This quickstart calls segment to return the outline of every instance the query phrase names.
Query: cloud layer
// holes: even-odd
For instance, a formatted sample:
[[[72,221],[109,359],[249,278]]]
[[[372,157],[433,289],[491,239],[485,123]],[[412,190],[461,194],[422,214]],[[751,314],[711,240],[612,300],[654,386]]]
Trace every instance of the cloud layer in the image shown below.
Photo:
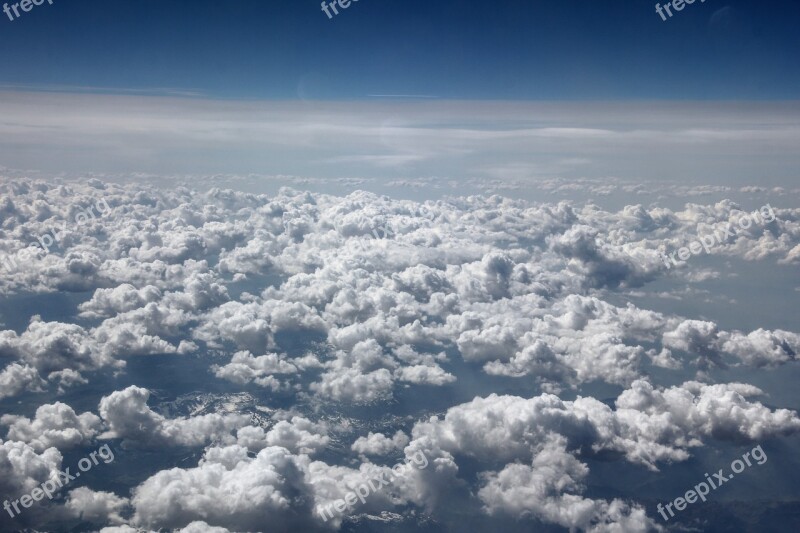
[[[91,485],[70,487],[59,502],[46,502],[26,518],[32,528],[81,519],[112,532],[132,527],[189,531],[258,531],[266,517],[275,530],[332,529],[347,518],[325,522],[318,512],[397,460],[423,454],[431,462],[351,508],[352,515],[448,518],[456,501],[482,518],[591,531],[647,531],[658,526],[635,496],[603,498],[591,493],[593,460],[616,461],[647,476],[688,460],[701,447],[775,440],[800,432],[797,413],[761,403],[767,392],[750,384],[717,380],[719,370],[737,368],[764,373],[796,363],[800,334],[780,329],[729,330],[708,317],[671,314],[620,301],[617,296],[668,280],[685,281],[690,292],[696,277],[716,274],[693,264],[669,268],[659,255],[747,212],[729,199],[711,205],[687,204],[680,210],[632,204],[610,212],[593,204],[533,203],[494,196],[452,198],[422,203],[359,192],[343,197],[285,189],[275,196],[214,189],[207,192],[113,185],[94,180],[60,184],[20,179],[1,183],[0,260],[27,247],[40,236],[60,227],[57,244],[0,271],[0,291],[8,298],[74,293],[72,313],[25,316],[22,326],[0,331],[0,400],[8,411],[0,419],[0,497],[15,499],[56,474],[66,456],[108,441],[135,457],[160,451],[185,457],[178,467],[144,472],[126,491],[99,490]],[[753,227],[710,251],[720,259],[794,265],[800,258],[800,209],[775,207],[775,221]],[[202,374],[214,403],[169,401],[143,384],[122,384],[134,366],[166,358]],[[103,200],[111,212],[84,225],[67,224],[80,210]],[[617,393],[605,402],[584,391],[600,385]],[[76,405],[67,400],[85,389],[98,399]],[[247,409],[230,394],[246,393],[255,400]],[[38,408],[23,412],[15,402],[23,399]],[[548,131],[551,137],[578,135],[573,131]]]

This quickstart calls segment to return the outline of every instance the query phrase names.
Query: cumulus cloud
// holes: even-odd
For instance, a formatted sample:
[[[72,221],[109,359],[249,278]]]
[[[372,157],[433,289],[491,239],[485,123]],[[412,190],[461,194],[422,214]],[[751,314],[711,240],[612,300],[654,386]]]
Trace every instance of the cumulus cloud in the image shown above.
[[[17,395],[23,391],[41,392],[44,382],[35,368],[27,365],[24,366],[13,362],[0,372],[0,399]]]
[[[403,449],[410,442],[408,437],[403,431],[399,430],[390,438],[383,434],[370,432],[366,437],[360,437],[355,441],[351,447],[352,450],[365,455],[385,456]]]
[[[370,479],[392,479],[391,483],[372,493],[365,502],[356,504],[355,509],[376,513],[420,502],[420,476],[427,465],[421,456],[408,459],[399,476],[388,467],[365,462],[358,468],[331,465],[321,461],[313,461],[304,453],[295,454],[281,446],[269,446],[262,449],[253,457],[246,447],[239,445],[208,448],[197,467],[161,471],[145,481],[135,489],[132,501],[135,511],[132,523],[149,528],[181,528],[199,519],[214,527],[224,527],[232,531],[254,531],[262,528],[265,517],[275,531],[315,530],[340,527],[344,518],[340,515],[323,517],[322,510]]]
[[[703,371],[715,366],[726,367],[726,358],[736,358],[738,363],[756,367],[773,367],[796,360],[800,344],[800,335],[791,332],[780,330],[771,331],[760,328],[747,334],[737,331],[722,331],[713,321],[685,320],[672,329],[663,334],[663,343],[666,347],[687,352],[696,356],[698,365]]]
[[[386,369],[380,369],[365,374],[356,368],[348,368],[324,374],[321,382],[312,384],[311,389],[320,395],[342,402],[359,403],[364,404],[387,399],[392,396],[393,381],[391,373]]]
[[[0,353],[22,360],[37,368],[41,372],[50,372],[68,369],[79,371],[92,370],[108,366],[122,366],[108,354],[104,351],[85,329],[78,325],[55,322],[45,322],[38,316],[34,316],[26,330],[20,336],[10,330],[0,331]]]
[[[169,419],[151,410],[147,404],[150,394],[148,390],[135,386],[131,386],[121,391],[117,391],[101,399],[99,407],[100,416],[109,429],[101,437],[106,438],[119,438],[134,444],[151,447],[162,445],[194,447],[209,443],[213,440],[234,440],[230,432],[247,424],[249,417],[245,415],[231,414],[213,414],[184,418]]]
[[[564,401],[549,393],[528,399],[493,394],[449,409],[443,419],[435,417],[415,425],[412,434],[414,440],[448,453],[457,452],[479,458],[493,457],[502,461],[530,460],[532,447],[552,433],[566,437],[569,449],[580,449],[581,453],[592,454],[605,450],[620,453],[629,461],[656,470],[658,462],[683,461],[689,457],[688,449],[702,445],[704,440],[709,438],[739,442],[751,442],[794,433],[800,430],[800,419],[795,412],[783,409],[771,410],[760,403],[747,399],[762,393],[757,387],[741,384],[706,385],[696,382],[687,382],[681,386],[660,390],[641,380],[635,382],[617,398],[616,410],[591,397],[580,397],[574,401]]]
[[[129,503],[126,498],[122,498],[112,493],[94,491],[86,487],[80,487],[70,491],[65,504],[65,508],[72,516],[81,520],[97,524],[122,524],[124,520],[121,513],[127,510]]]
[[[311,455],[324,449],[329,445],[330,439],[327,433],[327,428],[322,424],[315,423],[305,418],[296,416],[288,420],[281,420],[276,423],[267,431],[260,427],[248,426],[242,428],[237,431],[237,443],[251,451],[256,452],[271,446],[279,446],[285,448],[293,453]]]
[[[97,289],[91,300],[80,305],[81,316],[89,318],[107,318],[123,312],[131,311],[142,307],[148,303],[159,301],[161,297],[161,291],[156,287],[149,285],[139,289],[128,283],[124,283],[116,287],[107,289]]]
[[[439,386],[447,384],[456,381],[456,377],[442,369],[439,365],[418,365],[403,367],[397,370],[397,378],[402,381],[420,385],[425,384]]]
[[[254,357],[248,350],[235,353],[230,363],[224,366],[212,365],[212,369],[217,377],[242,385],[252,382],[264,387],[279,389],[281,384],[279,380],[273,375],[292,374],[298,373],[298,367],[273,352],[259,357]]]
[[[190,469],[176,469],[161,471],[135,489],[132,502],[135,509],[134,522],[152,528],[181,528],[201,519],[214,527],[220,525],[236,531],[255,531],[262,528],[266,519],[277,532],[307,528],[312,522],[313,490],[304,478],[299,459],[280,447],[264,447],[252,461],[247,455],[247,449],[239,446],[209,449],[198,467]]]
[[[178,531],[178,533],[232,533],[227,528],[221,527],[211,526],[207,523],[203,521],[194,521]]]
[[[775,366],[796,360],[800,349],[800,335],[791,332],[780,330],[767,330],[760,328],[745,335],[739,331],[732,332],[724,338],[721,349],[725,352],[737,357],[746,364],[757,367],[766,366]]]
[[[69,406],[59,402],[54,404],[43,405],[38,408],[33,419],[12,415],[3,415],[0,419],[0,424],[8,427],[7,440],[23,442],[29,445],[38,452],[54,447],[60,450],[65,450],[75,447],[89,444],[100,431],[101,421],[99,417],[89,412],[79,415]]]
[[[642,506],[632,505],[620,500],[607,501],[584,498],[578,495],[584,488],[584,482],[589,473],[589,468],[565,450],[565,438],[550,437],[534,455],[530,466],[516,463],[507,465],[500,472],[489,472],[482,474],[484,484],[477,494],[489,514],[505,513],[517,518],[530,514],[544,521],[568,528],[592,532],[610,532],[614,531],[643,532],[660,529],[655,522],[647,517]]]
[[[133,374],[136,385],[120,390],[103,390],[97,416],[52,402],[20,415],[11,401],[2,422],[8,429],[0,460],[0,488],[15,495],[49,477],[62,460],[59,451],[84,446],[98,438],[120,438],[130,446],[192,448],[205,453],[198,466],[151,472],[130,498],[84,488],[71,492],[62,511],[101,527],[225,531],[258,530],[266,516],[278,531],[320,527],[319,507],[333,503],[372,473],[388,469],[367,459],[426,453],[431,465],[398,481],[355,509],[369,513],[392,512],[411,504],[436,515],[447,500],[468,502],[471,512],[535,519],[562,527],[598,531],[639,531],[653,526],[637,502],[587,496],[585,488],[593,483],[586,458],[624,461],[651,473],[674,461],[686,461],[695,448],[721,441],[758,442],[800,431],[796,413],[758,403],[759,389],[743,383],[714,384],[715,369],[737,365],[766,370],[796,362],[800,335],[783,329],[727,330],[712,318],[678,316],[619,301],[617,290],[635,288],[642,297],[647,284],[667,277],[695,284],[719,275],[707,269],[667,268],[659,256],[746,213],[732,201],[674,209],[636,204],[612,210],[566,202],[535,203],[498,196],[472,196],[419,203],[359,191],[343,197],[285,189],[269,195],[214,189],[202,193],[179,187],[161,190],[135,185],[11,180],[0,185],[0,253],[14,254],[100,198],[110,205],[110,214],[81,227],[66,227],[49,253],[39,250],[18,269],[0,268],[0,294],[83,292],[73,316],[27,317],[22,326],[0,331],[0,401],[26,392],[72,394],[88,383],[101,387],[137,365],[130,358],[155,355],[211,379],[222,400],[211,411],[195,393],[151,408],[146,372]],[[800,209],[776,208],[774,221],[747,229],[711,253],[749,261],[796,262],[800,245]],[[598,195],[608,191],[599,184],[545,181],[538,187],[553,196],[585,186]],[[615,403],[585,396],[585,384],[621,388]],[[696,380],[669,387],[658,386],[661,376],[680,384],[693,364],[700,370]],[[446,399],[465,390],[482,392],[470,402],[453,405]],[[530,392],[525,397],[490,393],[498,383]],[[430,395],[432,412],[404,411]],[[688,196],[730,191],[696,187],[683,190]],[[680,298],[695,298],[702,293],[683,290]],[[275,411],[286,398],[292,412]],[[361,419],[367,411],[382,419]]]
[[[326,325],[313,309],[302,303],[285,302],[277,300],[268,300],[261,302],[251,302],[247,303],[229,302],[215,308],[203,317],[203,322],[194,334],[196,338],[215,346],[221,345],[221,340],[233,342],[239,347],[254,353],[263,353],[274,347],[274,335],[280,331],[314,331],[325,332]]]
[[[57,481],[62,461],[62,456],[56,448],[49,448],[38,453],[34,448],[23,442],[0,440],[0,496],[4,499],[14,499],[31,491],[42,483],[49,480]]]
[[[58,185],[19,180],[6,185],[9,230],[3,237],[7,251],[20,248],[19,236],[41,232],[73,214],[68,205],[83,206],[105,201],[111,213],[88,227],[65,232],[58,248],[31,262],[23,272],[0,272],[0,290],[62,290],[80,272],[84,290],[94,289],[92,299],[80,305],[81,317],[104,320],[92,329],[36,320],[19,336],[6,331],[0,341],[0,351],[28,361],[45,375],[66,370],[76,372],[122,366],[119,357],[153,354],[189,354],[205,345],[220,350],[228,343],[257,355],[277,352],[276,336],[286,333],[324,335],[339,349],[347,350],[372,338],[384,346],[420,343],[442,346],[454,342],[464,360],[482,362],[490,374],[520,377],[532,375],[549,391],[598,379],[626,386],[641,375],[640,363],[646,357],[675,369],[677,359],[653,359],[640,344],[664,325],[645,310],[634,311],[652,327],[631,331],[620,325],[635,312],[589,312],[594,328],[548,322],[548,315],[580,315],[586,311],[564,308],[594,289],[638,286],[668,273],[659,258],[658,246],[678,246],[693,235],[746,214],[735,202],[725,201],[709,206],[688,203],[682,211],[633,204],[611,213],[591,204],[580,208],[566,203],[536,205],[500,197],[451,199],[426,205],[359,192],[340,198],[285,189],[273,197],[215,189],[201,194],[179,188],[169,191],[101,183]],[[719,252],[747,258],[780,257],[796,246],[798,216],[793,209],[775,209],[776,219],[763,227],[740,233],[734,246],[719,246]],[[390,397],[387,374],[376,368],[367,380],[355,379],[348,364],[329,371],[314,389],[325,397],[339,397],[340,383],[378,387],[374,392],[351,395],[366,401]],[[731,339],[726,352],[745,364],[772,365],[792,361],[796,340],[788,332],[775,334],[772,348],[760,339],[758,355],[744,358],[747,342]],[[230,301],[225,276],[233,273],[276,275],[282,281],[247,301]],[[419,385],[440,385],[453,381],[448,373],[427,362],[389,368],[391,379]],[[251,371],[237,363],[220,373],[240,384],[245,378],[270,388],[280,388],[280,378],[259,373],[257,361]],[[711,349],[697,360],[701,367],[722,362]]]

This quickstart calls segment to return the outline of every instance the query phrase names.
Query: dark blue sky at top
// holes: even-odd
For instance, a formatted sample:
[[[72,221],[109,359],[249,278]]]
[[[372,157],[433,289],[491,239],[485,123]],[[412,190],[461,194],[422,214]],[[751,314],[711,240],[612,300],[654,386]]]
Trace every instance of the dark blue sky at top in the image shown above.
[[[665,22],[656,14],[653,0],[359,0],[330,21],[321,10],[320,0],[124,0],[54,0],[54,5],[42,4],[12,23],[0,12],[1,84],[31,87],[97,87],[119,90],[187,89],[212,97],[247,98],[365,99],[373,95],[429,95],[445,98],[494,99],[792,99],[800,97],[800,4],[795,0],[697,1]]]

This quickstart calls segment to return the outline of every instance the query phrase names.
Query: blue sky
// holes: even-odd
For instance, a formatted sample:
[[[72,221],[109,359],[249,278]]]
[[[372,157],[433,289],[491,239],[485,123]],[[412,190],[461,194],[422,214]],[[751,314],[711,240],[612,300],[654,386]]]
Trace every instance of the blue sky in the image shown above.
[[[54,0],[53,5],[43,4],[13,21],[0,18],[0,45],[5,51],[0,79],[4,85],[90,87],[147,91],[167,88],[194,91],[210,97],[273,99],[365,99],[374,94],[428,95],[454,99],[794,99],[800,94],[799,36],[800,5],[795,1],[723,2],[715,0],[690,5],[664,23],[654,10],[655,1],[507,0],[488,2],[441,0],[361,0],[330,21],[322,11],[318,0],[140,1]]]

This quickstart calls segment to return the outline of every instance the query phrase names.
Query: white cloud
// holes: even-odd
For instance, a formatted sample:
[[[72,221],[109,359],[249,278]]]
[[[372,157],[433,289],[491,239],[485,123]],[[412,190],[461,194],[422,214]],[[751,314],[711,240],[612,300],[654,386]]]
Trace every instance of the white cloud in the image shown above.
[[[29,445],[39,453],[52,447],[62,450],[89,444],[99,432],[101,427],[101,419],[92,413],[87,412],[79,415],[70,407],[62,403],[56,403],[41,406],[37,408],[34,419],[12,415],[3,415],[0,419],[0,425],[8,426],[7,440],[23,442]]]
[[[231,432],[247,424],[249,417],[244,415],[230,414],[211,414],[185,418],[168,419],[152,411],[147,404],[150,394],[148,390],[139,387],[131,386],[121,391],[117,391],[101,399],[99,407],[100,415],[109,430],[103,434],[102,438],[120,438],[139,445],[151,447],[167,445],[172,446],[201,446],[215,439],[234,441]]]
[[[70,491],[65,504],[66,510],[82,521],[86,521],[98,524],[122,524],[124,520],[121,513],[127,510],[129,502],[126,498],[122,498],[112,493],[94,491],[86,487],[80,487]]]
[[[305,480],[299,460],[283,448],[269,447],[260,451],[254,460],[248,459],[246,447],[233,446],[225,448],[213,448],[207,451],[199,466],[191,469],[176,469],[161,471],[136,488],[132,500],[135,510],[134,523],[154,528],[182,528],[195,521],[203,520],[212,525],[220,525],[236,531],[253,531],[261,529],[267,519],[273,529],[280,530],[307,527],[311,523],[313,491]]]
[[[4,368],[0,375],[0,399],[11,396],[14,396],[26,390],[36,392],[41,392],[44,383],[36,369],[30,366],[13,363]]]
[[[483,473],[484,484],[477,494],[489,514],[506,513],[518,518],[530,514],[546,522],[557,524],[567,528],[593,532],[609,532],[613,531],[644,532],[659,529],[654,521],[648,518],[642,506],[632,506],[620,500],[607,501],[584,498],[576,494],[582,492],[589,469],[565,449],[566,441],[562,438],[554,438],[546,441],[533,457],[531,466],[515,463],[508,465],[499,472]]]
[[[744,384],[706,385],[696,382],[688,382],[681,386],[660,390],[644,381],[636,381],[618,397],[615,410],[591,397],[580,397],[574,401],[563,401],[554,395],[546,394],[528,399],[493,394],[449,409],[444,419],[434,418],[426,422],[419,422],[412,431],[413,439],[437,450],[465,453],[479,459],[493,457],[502,461],[530,460],[531,447],[553,432],[567,438],[569,449],[580,448],[583,453],[596,453],[604,449],[624,454],[627,460],[655,470],[657,463],[667,461],[683,461],[689,457],[688,450],[701,445],[706,438],[752,442],[800,431],[800,420],[795,412],[783,409],[773,411],[758,402],[752,402],[747,398],[761,393],[760,389]]]
[[[58,481],[58,473],[61,468],[62,456],[57,449],[53,448],[38,452],[28,445],[22,442],[0,440],[0,496],[4,499],[16,499],[22,494],[28,493],[45,481],[49,480]]]
[[[361,454],[369,455],[384,456],[403,449],[408,443],[410,439],[403,431],[399,430],[390,438],[383,434],[370,432],[366,437],[360,437],[352,444],[351,449]]]
[[[260,427],[248,426],[242,428],[237,431],[237,443],[251,451],[257,452],[267,447],[274,446],[279,446],[287,449],[293,453],[311,455],[324,449],[330,444],[330,439],[327,434],[327,430],[324,425],[315,423],[303,417],[295,416],[288,420],[281,420],[276,423],[267,431]]]
[[[433,174],[474,175],[476,167],[489,176],[513,177],[546,179],[556,175],[578,178],[615,176],[660,178],[653,166],[686,184],[698,175],[715,175],[717,181],[739,181],[755,175],[782,176],[789,187],[797,164],[793,150],[800,136],[797,128],[786,125],[798,114],[795,104],[703,102],[702,106],[689,102],[627,102],[624,109],[609,103],[426,101],[397,103],[216,101],[199,98],[5,91],[0,106],[0,112],[6,119],[0,128],[0,138],[12,140],[0,144],[0,158],[11,166],[24,169],[58,160],[59,167],[42,170],[83,172],[100,167],[117,172],[144,172],[166,167],[180,174],[225,172],[232,168],[282,168],[285,174],[330,178],[371,175],[397,179],[397,169],[408,170],[423,161]],[[193,158],[184,157],[186,146],[192,146]]]
[[[759,389],[743,383],[713,384],[693,380],[671,388],[657,385],[662,377],[675,384],[686,378],[686,365],[700,366],[699,379],[711,382],[718,367],[737,364],[762,371],[796,362],[800,335],[779,329],[726,330],[711,318],[677,316],[618,301],[616,289],[637,287],[637,296],[649,295],[642,287],[665,276],[705,283],[709,278],[666,269],[658,256],[659,246],[670,247],[742,212],[733,202],[687,205],[682,211],[631,204],[611,212],[592,204],[534,203],[497,196],[452,198],[424,204],[361,192],[342,197],[284,189],[271,196],[215,189],[206,193],[89,183],[61,184],[16,180],[2,184],[0,250],[15,250],[102,193],[114,214],[82,229],[70,228],[57,248],[15,272],[0,271],[0,292],[11,295],[86,290],[73,316],[31,317],[27,327],[0,330],[0,396],[7,399],[25,392],[78,393],[81,386],[105,387],[109,378],[148,380],[146,373],[125,374],[130,356],[157,355],[212,381],[225,395],[183,395],[169,404],[185,416],[172,415],[166,405],[149,406],[150,391],[140,386],[100,391],[99,417],[57,403],[2,417],[9,430],[0,461],[1,486],[11,493],[47,478],[62,460],[58,450],[84,446],[97,438],[120,438],[129,446],[191,448],[206,455],[197,467],[149,472],[130,500],[88,488],[71,494],[64,517],[82,513],[98,526],[131,524],[148,528],[254,530],[268,517],[280,528],[319,528],[318,507],[340,498],[372,470],[388,468],[366,460],[425,452],[431,464],[356,507],[375,515],[413,505],[436,515],[451,501],[465,502],[471,512],[536,518],[562,527],[611,531],[645,529],[651,524],[637,503],[585,496],[585,486],[594,482],[584,459],[624,460],[645,471],[688,459],[693,449],[719,441],[758,442],[800,431],[797,414],[758,403]],[[775,209],[779,219],[761,231],[746,233],[717,253],[746,260],[791,261],[800,237],[800,210]],[[625,138],[616,131],[595,127],[579,130],[552,129],[524,134],[551,140]],[[587,384],[622,387],[614,406],[585,395]],[[399,415],[392,402],[431,397],[433,408]],[[529,391],[530,397],[484,393],[487,382]],[[452,406],[446,395],[465,391],[482,390],[471,402]],[[679,293],[682,305],[707,295],[692,287]],[[542,186],[567,192],[583,185],[551,182]],[[387,418],[364,420],[355,413],[370,411]],[[257,399],[238,391],[262,387]],[[275,411],[285,399],[293,410]],[[470,132],[452,132],[470,143]]]

